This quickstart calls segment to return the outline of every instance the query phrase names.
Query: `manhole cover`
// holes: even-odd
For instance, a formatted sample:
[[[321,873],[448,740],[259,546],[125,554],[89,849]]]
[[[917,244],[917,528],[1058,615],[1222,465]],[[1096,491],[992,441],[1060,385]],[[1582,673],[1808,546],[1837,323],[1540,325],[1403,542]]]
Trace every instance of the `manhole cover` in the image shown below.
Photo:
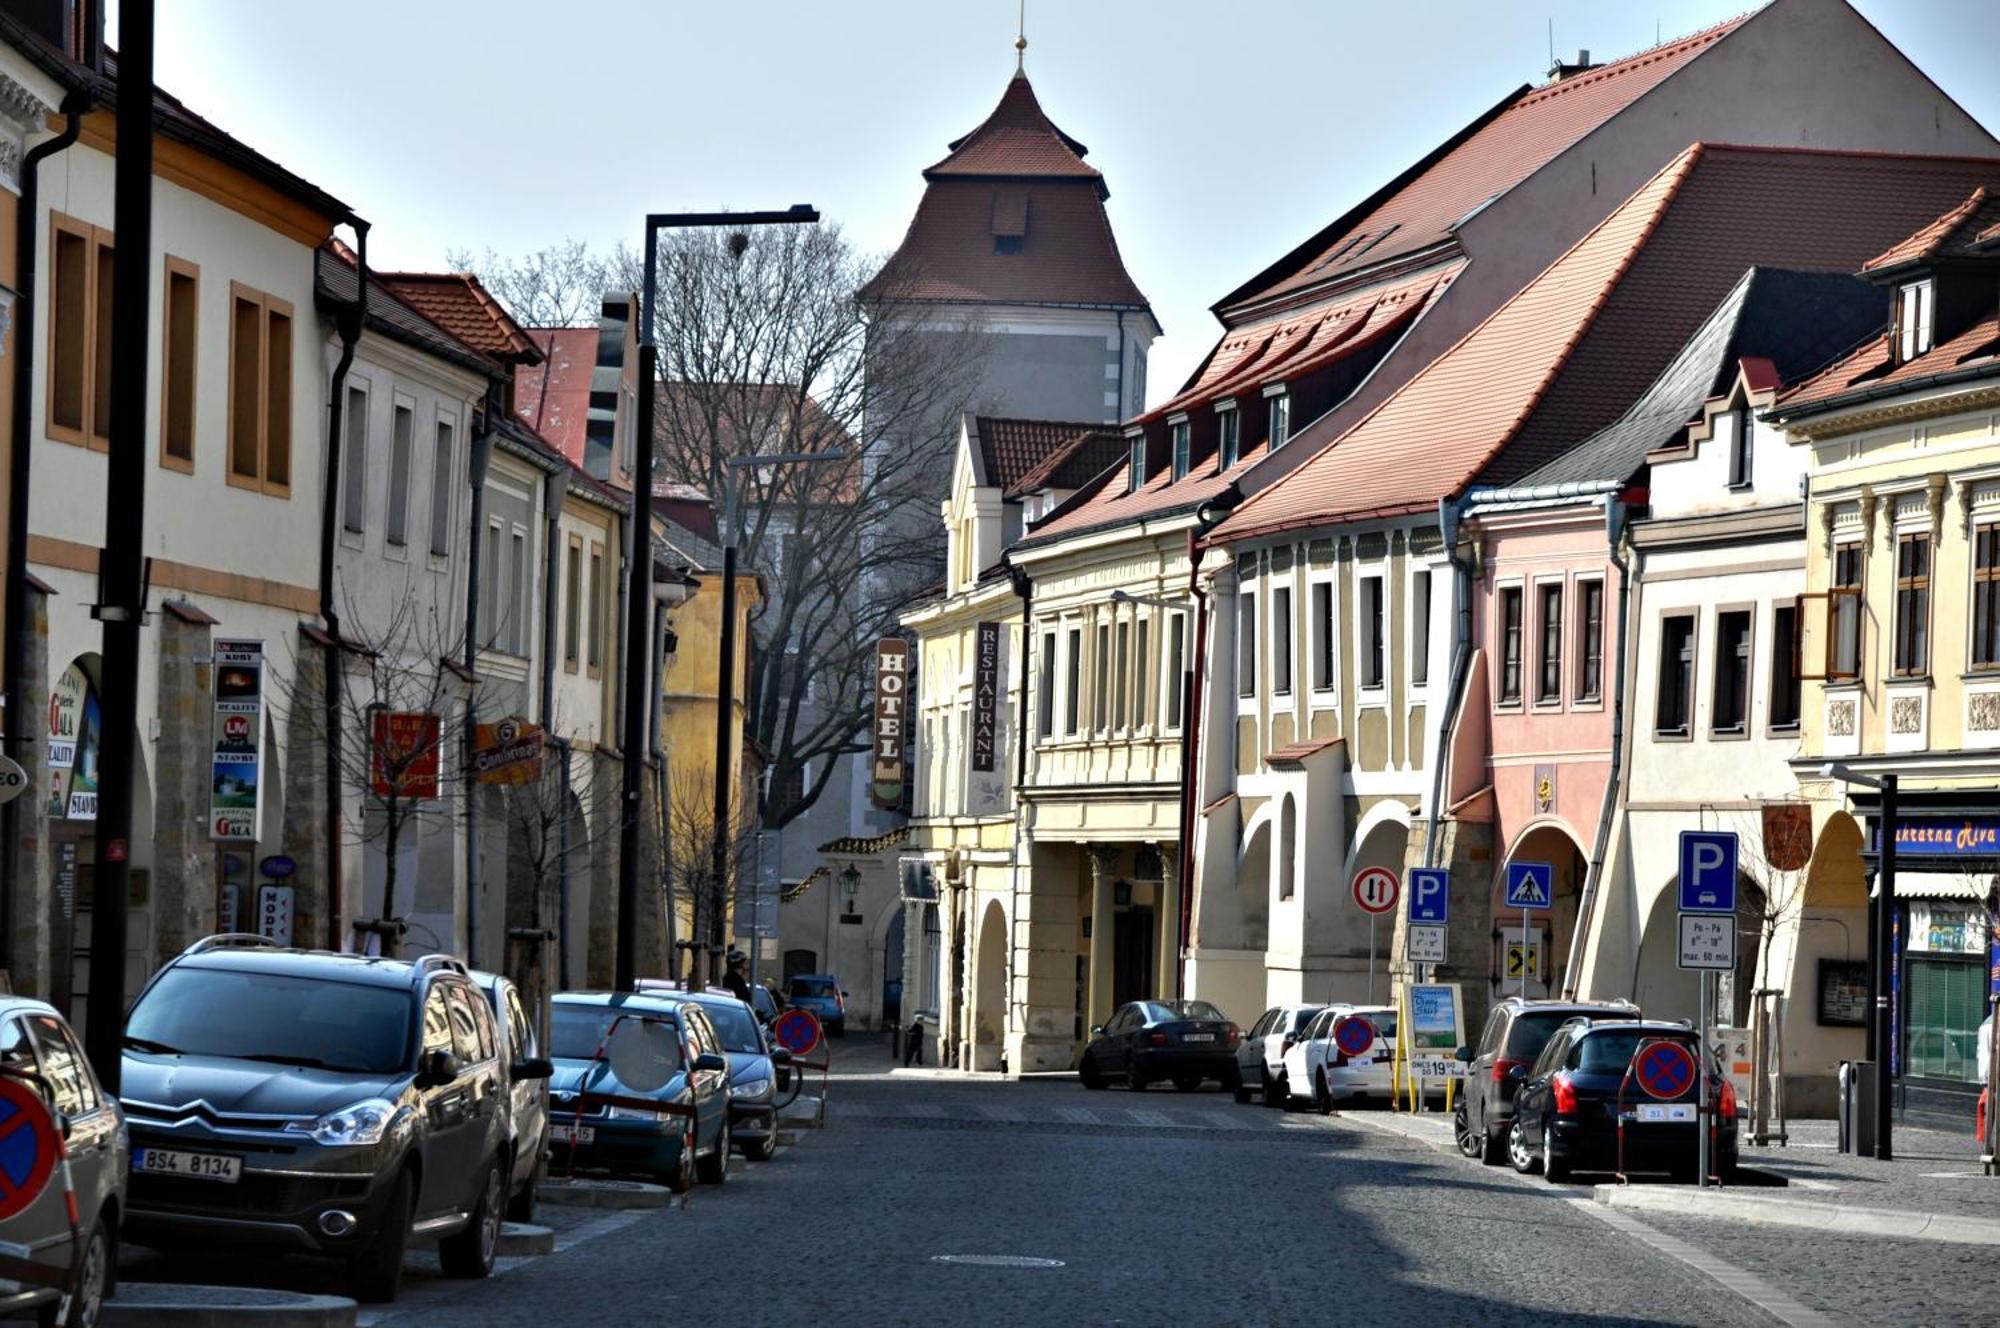
[[[932,1261],[956,1264],[997,1267],[1024,1268],[1059,1268],[1065,1266],[1061,1260],[1028,1256],[972,1254],[943,1254],[932,1256]]]

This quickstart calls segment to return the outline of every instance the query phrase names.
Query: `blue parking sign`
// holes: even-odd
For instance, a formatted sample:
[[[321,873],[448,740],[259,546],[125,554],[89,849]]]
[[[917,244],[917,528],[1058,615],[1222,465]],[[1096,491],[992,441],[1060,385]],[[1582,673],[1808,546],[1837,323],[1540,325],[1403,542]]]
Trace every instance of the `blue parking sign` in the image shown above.
[[[1735,913],[1737,900],[1738,856],[1738,837],[1734,832],[1685,830],[1679,836],[1679,908],[1681,912]]]
[[[1507,865],[1505,907],[1510,909],[1531,910],[1551,908],[1553,899],[1553,865],[1545,862],[1512,862]]]
[[[1447,923],[1449,876],[1447,869],[1431,868],[1413,868],[1409,874],[1409,922],[1416,924],[1442,925]]]

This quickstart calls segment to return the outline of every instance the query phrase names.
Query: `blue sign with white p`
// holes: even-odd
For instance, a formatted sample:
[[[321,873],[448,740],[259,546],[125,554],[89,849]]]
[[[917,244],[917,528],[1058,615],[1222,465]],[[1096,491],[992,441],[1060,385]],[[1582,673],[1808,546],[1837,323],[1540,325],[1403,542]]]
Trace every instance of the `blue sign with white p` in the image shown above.
[[[1443,925],[1447,923],[1449,874],[1446,869],[1430,868],[1413,868],[1409,874],[1409,922],[1417,924]]]
[[[1738,837],[1734,832],[1683,830],[1679,838],[1679,910],[1683,912],[1734,913],[1736,909],[1738,866]]]
[[[1505,906],[1511,909],[1531,910],[1552,908],[1553,895],[1553,867],[1551,863],[1528,862],[1515,862],[1507,864]]]

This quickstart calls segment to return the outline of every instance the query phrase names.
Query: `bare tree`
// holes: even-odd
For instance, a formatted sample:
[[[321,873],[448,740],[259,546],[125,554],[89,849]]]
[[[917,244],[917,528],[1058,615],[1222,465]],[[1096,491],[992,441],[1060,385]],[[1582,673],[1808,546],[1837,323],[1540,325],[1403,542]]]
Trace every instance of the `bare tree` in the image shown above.
[[[489,248],[478,255],[469,250],[448,250],[447,262],[454,270],[477,273],[482,283],[526,327],[571,327],[596,325],[603,295],[612,288],[615,259],[599,255],[581,240],[567,238],[522,258],[506,258]]]
[[[1784,982],[1772,971],[1772,955],[1777,937],[1789,929],[1796,945],[1806,893],[1807,866],[1813,845],[1810,815],[1770,814],[1768,809],[1745,819],[1739,831],[1739,869],[1763,894],[1763,913],[1757,924],[1754,978],[1761,976],[1762,986],[1753,986],[1749,1003],[1753,1070],[1750,1102],[1746,1105],[1759,1143],[1766,1141],[1774,1117],[1781,1135],[1784,1129],[1782,1022],[1770,1002],[1783,999]]]
[[[754,867],[755,820],[740,794],[731,801],[730,824],[720,830],[726,838],[723,853],[724,870],[719,880],[713,868],[717,829],[714,818],[712,768],[703,765],[673,768],[667,776],[665,818],[667,827],[666,868],[670,901],[687,900],[689,928],[682,940],[689,953],[688,977],[694,984],[713,980],[719,954],[728,948],[731,904]]]

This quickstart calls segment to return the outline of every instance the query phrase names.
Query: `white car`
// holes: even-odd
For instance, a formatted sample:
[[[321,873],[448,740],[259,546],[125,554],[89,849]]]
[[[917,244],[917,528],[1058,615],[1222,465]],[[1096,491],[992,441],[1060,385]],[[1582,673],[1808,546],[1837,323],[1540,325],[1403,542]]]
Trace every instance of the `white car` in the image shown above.
[[[1282,1005],[1268,1009],[1244,1036],[1238,1047],[1239,1082],[1234,1093],[1239,1104],[1250,1101],[1253,1093],[1261,1092],[1266,1105],[1275,1107],[1285,1105],[1282,1086],[1284,1056],[1321,1008],[1317,1005]]]
[[[1302,1035],[1283,1055],[1283,1090],[1288,1101],[1309,1100],[1325,1113],[1339,1102],[1363,1095],[1389,1096],[1393,1086],[1396,1016],[1393,1006],[1338,1004],[1323,1007],[1313,1018]],[[1344,1022],[1354,1018],[1365,1020],[1371,1029],[1367,1044],[1358,1056],[1351,1056],[1336,1044],[1336,1033]]]

